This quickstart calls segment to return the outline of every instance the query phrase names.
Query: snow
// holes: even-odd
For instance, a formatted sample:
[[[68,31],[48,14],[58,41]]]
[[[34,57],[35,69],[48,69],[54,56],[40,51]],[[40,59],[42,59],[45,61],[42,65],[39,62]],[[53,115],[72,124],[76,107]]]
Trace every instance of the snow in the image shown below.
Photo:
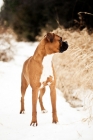
[[[29,86],[26,92],[25,101],[25,110],[26,108],[25,114],[19,114],[20,110],[20,99],[21,95],[20,90],[20,84],[22,65],[25,59],[32,55],[38,43],[38,42],[34,43],[16,42],[16,46],[17,46],[15,53],[14,60],[11,61],[6,63],[7,62],[0,62],[0,140],[53,140],[93,140],[93,122],[88,123],[87,121],[81,121],[87,116],[86,112],[81,109],[82,110],[77,110],[76,108],[72,108],[65,100],[62,96],[60,91],[57,88],[57,112],[59,121],[58,124],[52,124],[51,101],[50,103],[50,101],[49,88],[48,87],[46,93],[43,98],[45,107],[48,112],[46,113],[42,113],[40,109],[39,102],[38,103],[37,111],[38,113],[38,126],[36,127],[30,126],[31,118],[31,89]]]

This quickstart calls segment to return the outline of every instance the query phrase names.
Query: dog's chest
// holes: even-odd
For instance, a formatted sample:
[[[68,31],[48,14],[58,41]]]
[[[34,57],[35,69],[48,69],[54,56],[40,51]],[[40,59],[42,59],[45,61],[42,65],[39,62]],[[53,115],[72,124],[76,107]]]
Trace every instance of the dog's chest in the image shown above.
[[[52,78],[54,78],[53,73],[52,64],[52,60],[53,54],[45,56],[42,63],[43,67],[43,69],[40,80],[41,84],[46,81],[48,77],[52,76]]]

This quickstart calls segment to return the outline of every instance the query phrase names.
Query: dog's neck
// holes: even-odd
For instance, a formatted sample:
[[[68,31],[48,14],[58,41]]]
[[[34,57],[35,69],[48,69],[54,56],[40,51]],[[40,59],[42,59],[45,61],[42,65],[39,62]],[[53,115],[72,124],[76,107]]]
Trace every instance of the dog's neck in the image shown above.
[[[43,60],[46,55],[47,55],[45,49],[44,45],[45,45],[44,43],[41,47],[41,43],[40,45],[38,45],[34,53],[33,58],[34,60],[40,63],[42,63]]]
[[[43,53],[43,52],[39,53],[34,53],[33,58],[34,60],[40,63],[41,61],[41,64],[43,60],[46,55],[44,54]]]

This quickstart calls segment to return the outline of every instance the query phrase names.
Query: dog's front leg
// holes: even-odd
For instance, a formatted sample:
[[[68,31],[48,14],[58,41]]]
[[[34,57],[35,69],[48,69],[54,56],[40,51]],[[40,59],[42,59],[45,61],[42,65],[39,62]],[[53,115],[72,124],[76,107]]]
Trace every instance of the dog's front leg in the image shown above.
[[[51,98],[52,110],[52,115],[53,121],[51,122],[56,123],[58,122],[57,114],[56,105],[56,93],[55,84],[51,84],[50,87],[50,94]]]
[[[35,126],[37,126],[38,125],[37,120],[37,106],[38,92],[38,88],[34,89],[32,89],[32,120],[30,125]]]

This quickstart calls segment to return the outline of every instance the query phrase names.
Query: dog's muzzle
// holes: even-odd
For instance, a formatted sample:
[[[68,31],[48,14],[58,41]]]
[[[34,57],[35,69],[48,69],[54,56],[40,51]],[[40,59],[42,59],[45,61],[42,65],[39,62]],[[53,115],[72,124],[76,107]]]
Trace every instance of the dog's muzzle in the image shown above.
[[[68,49],[68,45],[67,41],[62,41],[62,46],[60,47],[60,51],[61,53],[67,50]]]

